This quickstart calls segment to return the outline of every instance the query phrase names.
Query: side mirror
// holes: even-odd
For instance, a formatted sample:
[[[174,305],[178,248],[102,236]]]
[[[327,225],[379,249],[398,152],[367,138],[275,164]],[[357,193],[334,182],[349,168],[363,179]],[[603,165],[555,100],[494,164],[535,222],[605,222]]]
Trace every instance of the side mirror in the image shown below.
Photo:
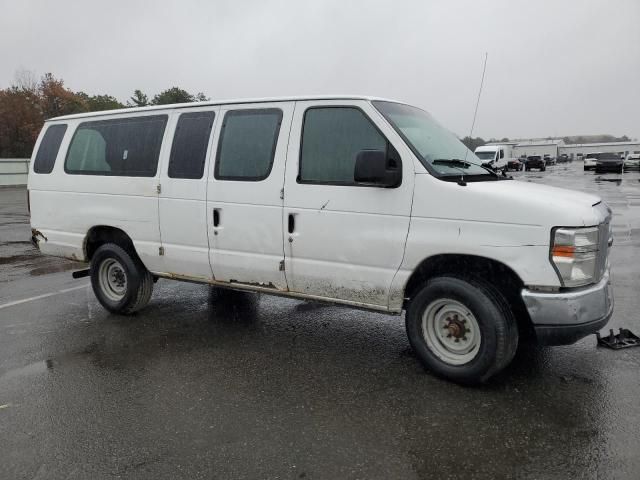
[[[401,161],[391,146],[389,153],[379,150],[363,150],[357,153],[354,171],[354,181],[359,184],[389,188],[397,187],[401,184],[402,178],[402,174]]]

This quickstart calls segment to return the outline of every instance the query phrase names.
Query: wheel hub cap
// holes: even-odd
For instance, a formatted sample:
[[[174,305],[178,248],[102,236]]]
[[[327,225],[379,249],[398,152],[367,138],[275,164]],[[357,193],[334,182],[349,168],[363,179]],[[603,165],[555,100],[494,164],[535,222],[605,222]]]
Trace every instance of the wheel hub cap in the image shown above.
[[[428,347],[438,358],[451,365],[462,365],[471,361],[478,353],[481,342],[481,335],[479,325],[473,314],[465,305],[458,301],[450,299],[441,299],[431,302],[425,309],[422,320],[423,335]]]
[[[112,301],[117,302],[123,298],[127,290],[127,277],[123,266],[116,260],[112,258],[108,258],[100,264],[98,277],[101,289],[106,296]]]

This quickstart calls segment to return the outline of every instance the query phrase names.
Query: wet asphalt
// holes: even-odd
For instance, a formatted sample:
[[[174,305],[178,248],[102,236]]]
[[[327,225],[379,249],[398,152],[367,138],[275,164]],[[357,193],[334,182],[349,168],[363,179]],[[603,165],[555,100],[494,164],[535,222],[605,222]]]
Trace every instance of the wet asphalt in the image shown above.
[[[133,317],[114,316],[101,309],[85,279],[71,280],[71,262],[42,257],[30,246],[25,189],[0,189],[0,479],[323,478],[439,479],[454,478],[640,478],[640,347],[619,351],[596,348],[595,336],[566,347],[520,349],[512,365],[483,387],[465,388],[437,378],[424,370],[411,351],[403,328],[403,318],[254,294],[212,290],[206,286],[159,280],[148,308]],[[626,327],[640,334],[640,173],[598,175],[584,172],[579,162],[547,168],[546,172],[514,173],[518,179],[597,193],[613,208],[614,246],[611,256],[616,307],[610,327]]]

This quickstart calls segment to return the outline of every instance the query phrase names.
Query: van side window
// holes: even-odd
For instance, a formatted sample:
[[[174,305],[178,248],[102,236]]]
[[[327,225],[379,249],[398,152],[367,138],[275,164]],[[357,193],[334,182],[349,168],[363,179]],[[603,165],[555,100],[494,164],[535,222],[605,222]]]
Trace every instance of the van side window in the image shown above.
[[[51,125],[47,129],[42,140],[35,158],[34,165],[34,172],[40,174],[48,174],[52,172],[57,155],[63,138],[67,128],[66,124]]]
[[[159,155],[168,115],[155,115],[86,122],[80,124],[75,132],[68,150],[65,163],[65,171],[70,174],[147,177],[153,177],[156,173]]]
[[[353,107],[312,107],[305,112],[302,131],[299,178],[298,183],[316,183],[346,185],[354,185],[354,172],[356,157],[361,150],[378,150],[387,151],[387,141],[360,109]]]
[[[201,111],[181,114],[177,124],[172,145],[168,170],[169,178],[201,179],[203,175],[210,134],[214,118],[214,112]]]
[[[214,173],[216,179],[225,180],[259,181],[267,178],[272,168],[282,116],[282,111],[278,109],[253,109],[229,111],[225,115],[217,151],[217,158]]]

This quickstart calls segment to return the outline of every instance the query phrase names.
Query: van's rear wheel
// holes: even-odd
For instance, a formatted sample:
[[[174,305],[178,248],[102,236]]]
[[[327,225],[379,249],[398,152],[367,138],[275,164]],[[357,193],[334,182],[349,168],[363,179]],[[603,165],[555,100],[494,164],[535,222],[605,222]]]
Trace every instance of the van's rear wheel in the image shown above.
[[[137,257],[133,256],[120,246],[112,243],[108,243],[99,247],[94,254],[91,261],[90,270],[92,288],[99,302],[108,310],[114,313],[130,314],[144,307],[150,299],[153,288],[153,277]]]
[[[470,384],[483,382],[509,364],[515,353],[518,342],[517,325],[510,308],[501,294],[490,285],[480,279],[467,279],[445,276],[429,280],[410,302],[406,315],[406,327],[409,340],[420,361],[430,370],[439,375],[457,382]]]

